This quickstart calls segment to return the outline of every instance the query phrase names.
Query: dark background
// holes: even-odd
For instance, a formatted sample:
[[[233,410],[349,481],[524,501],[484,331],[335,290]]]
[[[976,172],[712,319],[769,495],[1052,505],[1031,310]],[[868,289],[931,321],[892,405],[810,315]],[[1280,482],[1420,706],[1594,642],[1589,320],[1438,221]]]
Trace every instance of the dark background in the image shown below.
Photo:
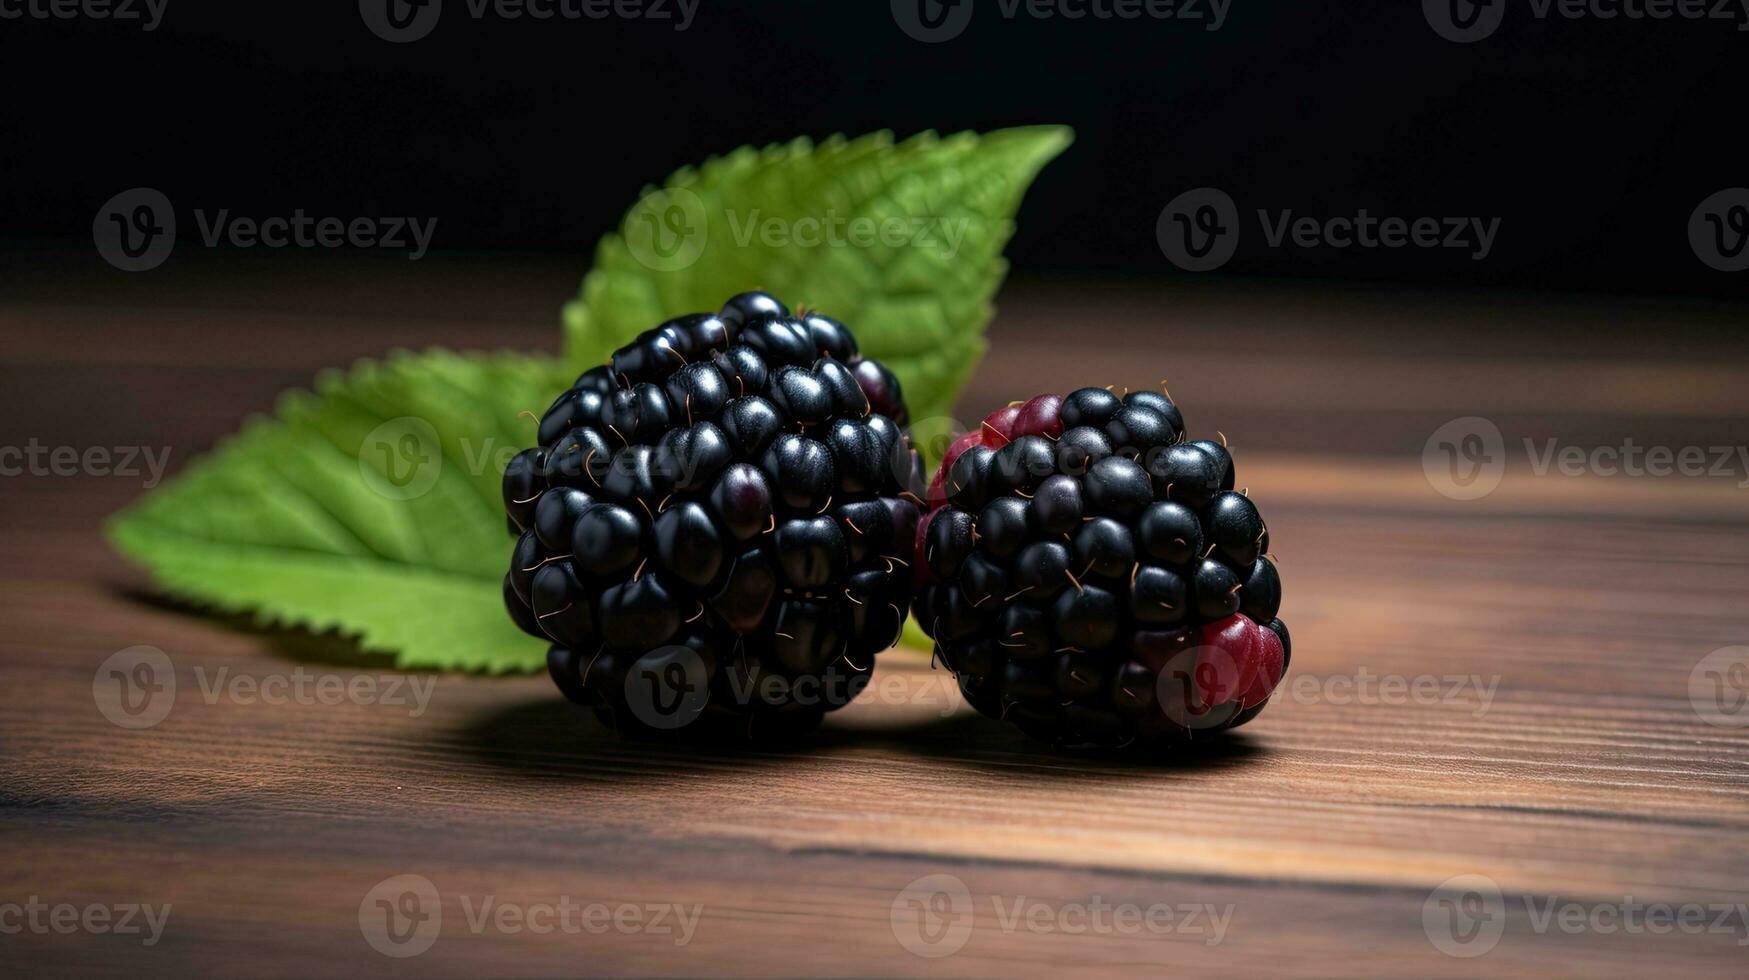
[[[959,39],[924,45],[901,33],[885,0],[702,0],[690,31],[647,20],[475,20],[454,0],[429,38],[395,46],[367,31],[355,2],[171,0],[158,30],[94,21],[0,20],[6,179],[0,183],[0,235],[9,251],[57,244],[101,269],[89,239],[92,214],[117,191],[141,185],[162,189],[179,210],[183,240],[197,237],[192,208],[243,215],[436,216],[438,251],[543,252],[585,256],[648,182],[735,145],[890,128],[900,135],[1045,122],[1073,125],[1079,140],[1036,184],[1010,252],[1017,272],[1178,277],[1154,243],[1155,216],[1179,191],[1210,184],[1228,191],[1245,215],[1291,207],[1298,215],[1499,216],[1500,239],[1484,263],[1456,250],[1270,249],[1253,233],[1217,274],[1739,298],[1749,294],[1749,276],[1711,271],[1690,250],[1684,228],[1697,203],[1720,188],[1747,185],[1742,97],[1749,86],[1749,36],[1725,21],[1537,20],[1517,1],[1494,37],[1466,46],[1441,39],[1417,3],[1233,2],[1221,31],[1205,32],[1203,22],[1003,19],[987,0]]]

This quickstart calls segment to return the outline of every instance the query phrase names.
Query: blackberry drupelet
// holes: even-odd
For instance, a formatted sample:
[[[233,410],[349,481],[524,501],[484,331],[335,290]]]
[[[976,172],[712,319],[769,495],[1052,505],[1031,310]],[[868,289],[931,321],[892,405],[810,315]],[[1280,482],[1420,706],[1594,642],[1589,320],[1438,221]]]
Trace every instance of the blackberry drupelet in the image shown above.
[[[975,709],[1059,744],[1108,746],[1168,743],[1245,724],[1258,714],[1288,668],[1288,629],[1277,617],[1282,591],[1262,516],[1243,490],[1235,491],[1232,457],[1221,442],[1185,441],[1183,416],[1166,394],[1085,388],[1063,397],[1047,394],[1001,409],[949,447],[928,491],[928,514],[918,529],[918,591],[912,612]]]
[[[519,628],[551,643],[548,667],[560,691],[622,730],[647,733],[715,722],[758,736],[803,733],[866,686],[876,654],[895,643],[913,594],[912,561],[923,486],[922,460],[911,447],[900,383],[882,364],[862,356],[848,327],[814,311],[791,312],[774,297],[756,291],[731,298],[720,313],[683,316],[646,332],[561,394],[539,422],[539,446],[514,456],[504,475],[504,500],[516,541],[505,585],[506,606]]]

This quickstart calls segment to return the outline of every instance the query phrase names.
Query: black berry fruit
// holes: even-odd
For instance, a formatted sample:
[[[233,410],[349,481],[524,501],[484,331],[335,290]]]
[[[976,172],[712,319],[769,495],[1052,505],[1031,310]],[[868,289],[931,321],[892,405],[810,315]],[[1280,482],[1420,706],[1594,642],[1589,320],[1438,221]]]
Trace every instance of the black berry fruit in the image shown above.
[[[1254,718],[1288,669],[1288,630],[1278,617],[1282,588],[1262,517],[1246,492],[1234,492],[1233,460],[1222,442],[1185,441],[1183,415],[1165,394],[1085,388],[1063,397],[1044,395],[995,413],[950,447],[928,491],[929,514],[918,529],[918,592],[912,610],[973,707],[1048,740],[1069,745],[1155,745],[1235,727]]]
[[[514,456],[503,477],[504,503],[516,541],[505,585],[505,601],[517,626],[552,643],[548,666],[560,691],[620,729],[644,733],[677,729],[700,719],[759,735],[798,733],[856,696],[871,676],[874,655],[895,643],[913,596],[913,561],[923,487],[922,461],[911,447],[900,383],[884,366],[863,356],[846,325],[816,312],[792,313],[771,295],[754,292],[732,297],[719,313],[680,317],[639,336],[558,396],[539,423],[539,446]],[[1023,539],[1025,513],[1015,513],[1007,538]],[[1268,585],[1259,577],[1254,601],[1267,601]]]

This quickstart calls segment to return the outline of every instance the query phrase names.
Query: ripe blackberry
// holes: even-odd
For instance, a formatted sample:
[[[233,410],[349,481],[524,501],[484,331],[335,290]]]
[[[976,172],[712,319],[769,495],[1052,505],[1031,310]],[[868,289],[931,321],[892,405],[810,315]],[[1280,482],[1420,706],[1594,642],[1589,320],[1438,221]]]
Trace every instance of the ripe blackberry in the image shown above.
[[[1282,591],[1262,516],[1244,491],[1235,492],[1232,459],[1222,443],[1185,442],[1183,415],[1164,394],[1085,388],[1065,396],[1042,395],[999,411],[950,446],[928,490],[928,515],[918,529],[918,592],[912,611],[975,708],[1050,741],[1078,745],[1154,744],[1235,727],[1255,717],[1288,668],[1288,629],[1277,617]]]
[[[761,735],[805,731],[860,692],[872,673],[874,655],[896,642],[913,593],[912,562],[923,480],[922,464],[904,431],[905,408],[898,380],[878,362],[863,358],[848,327],[816,312],[791,312],[767,293],[747,293],[730,299],[720,313],[683,316],[640,335],[558,397],[539,422],[539,445],[514,456],[504,473],[504,501],[516,540],[504,593],[511,617],[524,631],[551,642],[548,667],[560,690],[624,731],[673,730],[702,718]]]

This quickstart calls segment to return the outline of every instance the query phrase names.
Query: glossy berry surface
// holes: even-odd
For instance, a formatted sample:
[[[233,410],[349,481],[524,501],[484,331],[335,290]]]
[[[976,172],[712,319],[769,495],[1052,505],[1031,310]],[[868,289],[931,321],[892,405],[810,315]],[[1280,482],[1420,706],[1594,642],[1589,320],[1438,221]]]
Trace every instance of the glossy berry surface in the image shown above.
[[[973,707],[1046,740],[1068,745],[1156,747],[1236,727],[1255,718],[1285,674],[1292,653],[1286,626],[1278,617],[1283,592],[1262,515],[1246,492],[1235,492],[1233,460],[1223,442],[1187,441],[1182,413],[1165,394],[1085,388],[1065,396],[1043,395],[998,411],[949,448],[929,490],[927,514],[918,530],[918,591],[912,611]]]
[[[643,733],[727,727],[757,736],[800,733],[860,692],[872,673],[874,656],[895,643],[914,593],[913,562],[922,491],[923,466],[904,431],[906,413],[899,381],[883,365],[863,357],[848,326],[814,311],[795,313],[767,293],[733,296],[719,313],[682,316],[643,333],[558,396],[538,423],[539,446],[514,456],[504,474],[503,495],[515,542],[503,593],[512,619],[523,630],[551,643],[548,668],[561,692],[621,730]]]

